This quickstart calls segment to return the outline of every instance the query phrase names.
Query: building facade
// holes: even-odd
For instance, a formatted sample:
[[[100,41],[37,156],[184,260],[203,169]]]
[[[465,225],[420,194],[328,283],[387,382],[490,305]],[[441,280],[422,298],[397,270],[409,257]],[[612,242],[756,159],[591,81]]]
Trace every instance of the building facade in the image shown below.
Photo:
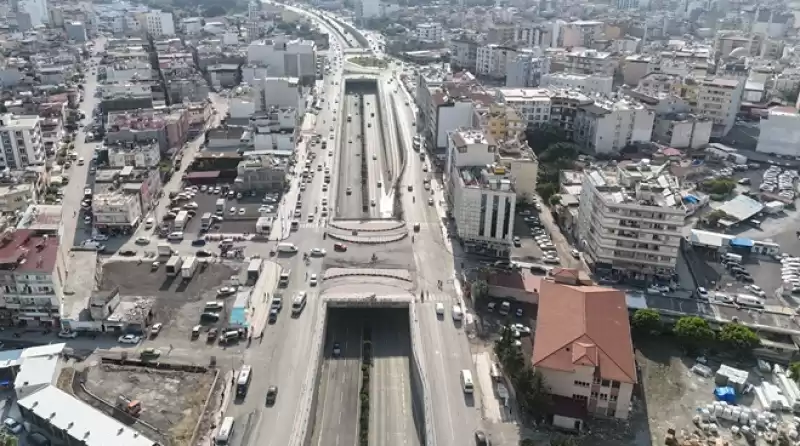
[[[33,165],[42,165],[45,161],[45,151],[40,122],[41,118],[37,116],[15,116],[11,114],[5,114],[0,117],[0,148],[2,152],[0,159],[1,167],[6,167],[10,169],[19,169]]]

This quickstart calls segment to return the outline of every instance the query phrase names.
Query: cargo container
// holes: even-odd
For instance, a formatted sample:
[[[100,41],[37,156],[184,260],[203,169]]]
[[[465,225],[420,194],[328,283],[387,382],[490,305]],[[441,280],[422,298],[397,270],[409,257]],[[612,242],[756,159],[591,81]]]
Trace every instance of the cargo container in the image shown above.
[[[183,279],[187,280],[191,278],[195,272],[197,268],[198,263],[197,258],[193,256],[188,256],[181,266],[181,275]]]
[[[183,262],[180,256],[172,256],[167,262],[165,268],[168,276],[176,276],[179,274]]]

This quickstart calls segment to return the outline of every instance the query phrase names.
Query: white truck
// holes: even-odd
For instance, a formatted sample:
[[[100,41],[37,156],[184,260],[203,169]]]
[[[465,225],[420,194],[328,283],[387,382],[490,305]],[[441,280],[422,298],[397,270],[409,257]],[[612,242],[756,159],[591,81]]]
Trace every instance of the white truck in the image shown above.
[[[185,280],[190,280],[197,268],[198,263],[197,258],[193,256],[188,256],[181,267],[181,277]]]
[[[159,243],[158,247],[157,248],[157,252],[159,257],[167,257],[172,256],[174,252],[172,248],[169,244],[165,243]]]
[[[176,276],[180,273],[181,267],[183,262],[181,256],[174,255],[168,260],[165,267],[166,269],[166,274],[169,276]]]
[[[177,215],[174,221],[173,226],[173,231],[182,231],[185,227],[188,222],[189,216],[188,212],[182,209]]]

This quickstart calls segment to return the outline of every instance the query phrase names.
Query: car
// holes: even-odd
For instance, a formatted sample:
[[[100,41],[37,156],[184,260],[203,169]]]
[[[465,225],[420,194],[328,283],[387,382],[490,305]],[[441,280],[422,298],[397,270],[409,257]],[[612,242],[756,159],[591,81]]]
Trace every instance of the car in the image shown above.
[[[201,247],[206,245],[206,240],[201,238],[197,239],[193,240],[192,239],[191,246],[196,247]]]
[[[215,254],[211,253],[213,252],[203,249],[196,251],[196,257],[204,258],[211,257]]]
[[[748,284],[745,288],[753,294],[759,297],[766,297],[766,292],[758,286],[753,284],[749,285]]]
[[[67,330],[63,330],[58,333],[58,337],[60,338],[73,339],[77,337],[78,333],[73,331]]]
[[[271,308],[269,312],[268,321],[268,322],[273,323],[277,322],[279,311],[277,308]]]
[[[334,250],[339,252],[343,252],[347,251],[347,245],[343,243],[335,243],[334,246]]]
[[[127,334],[118,338],[118,342],[124,344],[136,344],[140,342],[141,338],[142,337],[132,334]]]
[[[443,316],[445,312],[444,304],[440,302],[438,302],[437,304],[436,302],[435,308],[436,314],[439,316]]]
[[[332,353],[334,357],[339,357],[341,354],[341,346],[339,342],[334,342],[333,344]]]
[[[92,240],[97,241],[108,241],[109,239],[110,238],[106,235],[102,234],[97,234],[92,237]]]
[[[139,245],[146,245],[150,243],[150,239],[147,237],[141,236],[143,237],[138,237],[135,241],[136,244]]]
[[[522,324],[517,323],[515,324],[511,324],[510,328],[521,335],[530,335],[531,333],[531,328]]]
[[[373,198],[371,201],[371,205],[372,207],[376,206],[376,202]]]
[[[268,388],[266,396],[266,404],[270,406],[274,405],[276,401],[278,392],[278,387],[273,385]]]
[[[157,349],[150,347],[151,348],[146,348],[140,352],[140,359],[146,360],[149,359],[155,359],[161,356],[161,351]]]
[[[662,292],[661,289],[657,286],[651,286],[646,289],[646,293],[651,294],[659,295],[663,293]]]
[[[572,249],[570,252],[573,258],[578,259],[580,258],[580,252],[576,249]]]
[[[519,247],[521,246],[521,241],[519,237],[517,236],[516,235],[513,239],[513,242],[514,246]]]
[[[479,430],[475,432],[475,438],[476,446],[490,446],[490,444],[488,439],[485,433]]]
[[[428,200],[428,204],[429,206],[433,206],[434,205],[434,201],[432,197],[429,197]]]
[[[3,425],[6,430],[14,434],[19,434],[23,431],[24,427],[23,427],[22,423],[11,417],[6,417],[3,422]]]
[[[228,296],[233,294],[237,291],[235,287],[224,286],[217,290],[217,296]]]
[[[150,331],[150,335],[153,337],[157,336],[160,332],[163,327],[163,323],[156,323],[151,327]]]
[[[321,257],[326,255],[326,251],[324,249],[320,248],[312,248],[310,251],[310,255],[316,257]]]
[[[245,215],[246,211],[246,209],[244,208],[239,208],[239,212],[238,210],[239,215]]]
[[[121,256],[130,257],[135,256],[137,255],[137,251],[128,249],[123,250],[119,251],[119,255]]]
[[[309,281],[310,286],[316,286],[317,284],[317,274],[311,274]]]

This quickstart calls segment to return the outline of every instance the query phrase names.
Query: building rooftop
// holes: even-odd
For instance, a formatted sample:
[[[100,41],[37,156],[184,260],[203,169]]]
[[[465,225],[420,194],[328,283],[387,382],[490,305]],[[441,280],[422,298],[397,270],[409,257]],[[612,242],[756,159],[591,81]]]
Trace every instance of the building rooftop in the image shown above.
[[[46,205],[37,204],[28,206],[17,226],[17,230],[28,229],[39,232],[56,233],[60,227],[61,223],[63,209],[61,205]]]
[[[470,166],[461,168],[459,172],[465,187],[470,187],[494,190],[495,191],[504,191],[513,192],[515,191],[513,178],[511,177],[510,172],[506,167],[499,164],[494,164],[485,166]]]
[[[499,88],[497,90],[504,100],[508,102],[523,102],[541,100],[549,100],[552,94],[552,90],[545,88]]]
[[[51,385],[19,400],[18,404],[54,426],[58,430],[70,436],[79,442],[87,446],[155,446],[156,442],[145,437],[135,430],[110,417],[91,406],[77,399],[56,387]]]
[[[701,85],[717,87],[730,88],[734,88],[738,87],[741,81],[737,79],[729,79],[717,77],[711,77],[700,80]]]
[[[578,366],[593,366],[600,378],[610,380],[635,384],[637,377],[626,302],[624,292],[610,288],[595,286],[575,286],[546,281],[540,285],[536,335],[534,339],[532,366],[569,372],[573,372]]]
[[[18,116],[8,113],[6,114],[0,115],[0,127],[14,128],[31,129],[37,125],[40,119],[38,116]]]
[[[39,272],[49,274],[54,273],[59,251],[59,242],[57,237],[45,235],[41,236],[35,231],[27,229],[7,230],[0,239],[0,269],[7,270],[12,270],[19,273]]]
[[[666,212],[671,209],[683,212],[684,206],[679,182],[677,178],[668,171],[669,164],[653,165],[648,162],[622,163],[615,168],[604,169],[594,168],[587,169],[584,174],[584,181],[589,181],[603,198],[609,203],[662,207]]]

